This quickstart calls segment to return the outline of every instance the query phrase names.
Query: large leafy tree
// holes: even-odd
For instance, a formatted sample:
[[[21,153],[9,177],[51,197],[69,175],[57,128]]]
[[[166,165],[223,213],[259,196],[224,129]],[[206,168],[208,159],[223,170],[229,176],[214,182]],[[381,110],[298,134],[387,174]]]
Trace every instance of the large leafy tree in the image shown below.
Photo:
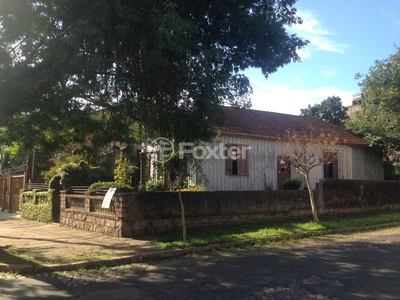
[[[341,103],[341,98],[336,96],[332,96],[325,99],[320,104],[316,104],[312,106],[308,104],[308,108],[301,109],[301,113],[316,117],[336,126],[345,127],[345,122],[348,118],[347,113],[347,108],[343,106],[342,101]]]
[[[27,147],[39,146],[51,149],[67,144],[88,145],[95,143],[95,149],[111,140],[128,141],[132,122],[145,125],[147,133],[177,139],[205,139],[213,134],[208,121],[217,113],[219,105],[226,104],[237,107],[249,107],[251,86],[242,71],[250,67],[260,68],[265,77],[284,65],[299,60],[296,51],[308,42],[287,33],[284,27],[301,22],[293,6],[296,0],[233,0],[229,1],[207,0],[192,2],[176,0],[0,0],[0,126],[7,128],[10,141],[19,140]]]
[[[391,162],[395,165],[400,166],[400,49],[397,47],[397,53],[389,56],[389,58],[375,62],[375,65],[370,68],[368,74],[364,75],[357,74],[357,78],[360,79],[359,85],[364,96],[361,103],[361,108],[350,121],[347,127],[354,132],[362,135],[371,145],[380,147],[386,154]]]

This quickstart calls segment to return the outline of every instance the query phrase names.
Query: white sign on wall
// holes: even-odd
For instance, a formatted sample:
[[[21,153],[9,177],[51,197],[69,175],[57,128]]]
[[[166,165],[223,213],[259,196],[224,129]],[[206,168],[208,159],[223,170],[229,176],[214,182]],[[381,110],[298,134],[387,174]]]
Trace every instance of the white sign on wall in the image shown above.
[[[107,210],[110,206],[111,201],[115,192],[116,192],[117,188],[109,188],[109,189],[103,199],[102,205],[101,208],[106,208]]]

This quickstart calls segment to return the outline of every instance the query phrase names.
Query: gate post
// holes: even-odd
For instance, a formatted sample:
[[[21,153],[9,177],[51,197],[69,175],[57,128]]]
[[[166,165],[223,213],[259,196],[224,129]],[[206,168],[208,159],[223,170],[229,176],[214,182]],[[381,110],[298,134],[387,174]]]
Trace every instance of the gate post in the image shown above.
[[[6,205],[5,200],[5,178],[3,175],[0,180],[2,181],[2,186],[1,193],[0,198],[1,196],[1,211],[4,211],[5,209],[5,203]]]
[[[7,187],[5,195],[5,201],[6,203],[5,208],[7,211],[8,213],[10,210],[10,206],[11,190],[11,177],[9,174],[6,178],[7,183],[6,186]]]

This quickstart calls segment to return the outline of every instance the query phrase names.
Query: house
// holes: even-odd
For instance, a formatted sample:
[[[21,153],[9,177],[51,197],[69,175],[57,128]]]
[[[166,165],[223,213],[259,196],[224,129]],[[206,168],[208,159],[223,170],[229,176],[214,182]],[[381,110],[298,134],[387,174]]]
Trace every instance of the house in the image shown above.
[[[284,180],[289,177],[303,178],[291,168],[283,168],[281,158],[282,144],[278,142],[279,138],[283,137],[287,130],[302,132],[306,132],[313,128],[335,135],[339,140],[337,147],[339,154],[337,161],[329,165],[321,166],[312,169],[310,173],[310,182],[314,189],[321,178],[384,180],[382,157],[373,153],[366,141],[341,128],[310,116],[297,116],[264,111],[237,109],[224,107],[225,121],[223,126],[217,126],[216,130],[220,133],[218,142],[213,143],[212,147],[224,147],[223,151],[215,150],[213,154],[224,153],[223,158],[213,155],[203,159],[202,170],[207,180],[206,185],[208,190],[212,191],[223,190],[248,190],[281,189]],[[198,182],[199,175],[192,172],[191,178],[192,182]],[[234,158],[238,150],[242,155],[239,160]],[[229,147],[231,155],[226,155]]]

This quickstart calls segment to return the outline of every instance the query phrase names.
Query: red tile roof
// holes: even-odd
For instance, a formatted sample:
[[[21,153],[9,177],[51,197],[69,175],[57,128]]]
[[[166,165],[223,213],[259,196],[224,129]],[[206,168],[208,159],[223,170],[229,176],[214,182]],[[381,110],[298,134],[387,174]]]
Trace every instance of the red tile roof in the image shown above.
[[[368,144],[364,139],[355,136],[351,133],[341,128],[311,116],[298,116],[271,112],[245,109],[235,109],[227,107],[222,108],[225,115],[224,121],[222,126],[216,126],[216,130],[228,134],[253,136],[270,140],[276,140],[279,138],[283,138],[287,130],[295,132],[301,136],[303,132],[305,136],[309,133],[311,128],[330,134],[338,138],[340,143],[347,145],[360,146],[368,146]]]

